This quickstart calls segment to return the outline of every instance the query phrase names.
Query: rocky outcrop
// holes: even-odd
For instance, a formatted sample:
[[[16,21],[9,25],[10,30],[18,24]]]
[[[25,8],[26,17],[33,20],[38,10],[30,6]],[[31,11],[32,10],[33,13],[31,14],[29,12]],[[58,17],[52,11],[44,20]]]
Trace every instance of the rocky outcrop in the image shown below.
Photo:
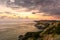
[[[51,22],[46,24],[42,23],[45,27],[39,26],[39,27],[42,27],[42,31],[34,32],[28,32],[23,36],[19,37],[19,40],[54,40],[55,34],[56,34],[60,33],[60,29],[59,31],[60,26],[60,22]],[[41,25],[39,23],[36,25]],[[37,27],[38,27],[38,26],[34,25]],[[38,28],[38,29],[39,29],[40,28]]]

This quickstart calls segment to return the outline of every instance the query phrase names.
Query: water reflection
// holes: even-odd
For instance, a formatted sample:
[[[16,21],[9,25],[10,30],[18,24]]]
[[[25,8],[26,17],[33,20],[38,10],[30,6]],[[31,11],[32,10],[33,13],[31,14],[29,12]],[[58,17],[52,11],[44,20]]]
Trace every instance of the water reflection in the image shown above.
[[[33,22],[21,22],[19,23],[2,23],[4,24],[0,23],[0,40],[17,40],[19,35],[23,34],[21,35],[23,35],[27,32],[33,31],[31,32],[35,31],[39,31],[40,30],[35,27],[34,26],[35,23]]]

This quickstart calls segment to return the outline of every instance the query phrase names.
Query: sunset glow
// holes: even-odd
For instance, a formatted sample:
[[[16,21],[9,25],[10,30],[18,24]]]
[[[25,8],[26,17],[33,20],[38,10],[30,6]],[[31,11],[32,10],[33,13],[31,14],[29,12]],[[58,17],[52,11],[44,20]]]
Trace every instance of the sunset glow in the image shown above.
[[[31,12],[21,12],[17,14],[21,17],[25,17],[28,16],[26,17],[32,16]]]
[[[54,16],[46,16],[42,15],[45,13],[42,13],[38,14],[40,13],[36,14],[32,14],[32,12],[17,12],[14,14],[5,14],[7,13],[0,14],[1,17],[13,18],[24,18],[35,19],[46,20],[50,19],[48,20],[52,19],[55,19]]]
[[[37,19],[41,20],[39,19],[44,20],[52,20],[56,19],[57,20],[58,19],[59,21],[60,18],[57,17],[58,15],[57,16],[53,15],[47,15],[47,13],[43,12],[40,13],[38,9],[32,10],[31,10],[27,8],[22,7],[18,8],[13,8],[13,9],[9,7],[8,7],[5,5],[0,5],[0,18],[15,18],[13,19],[20,18],[26,18],[33,19]],[[32,13],[35,12],[34,14]],[[45,16],[44,17],[44,15],[45,15]]]

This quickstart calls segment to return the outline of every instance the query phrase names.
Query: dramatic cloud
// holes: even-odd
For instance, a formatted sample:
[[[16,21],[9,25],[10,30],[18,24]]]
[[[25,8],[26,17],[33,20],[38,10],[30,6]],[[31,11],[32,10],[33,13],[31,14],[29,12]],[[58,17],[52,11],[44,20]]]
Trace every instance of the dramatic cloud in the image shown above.
[[[14,2],[9,1],[11,2],[7,1],[9,2],[7,2],[9,6],[10,3],[10,5],[14,4],[13,7],[14,5],[16,6],[12,8],[16,8],[23,7],[30,9],[28,10],[36,10],[34,9],[41,11],[39,12],[44,12],[54,15],[60,15],[60,0],[14,0]]]
[[[20,11],[22,10],[20,9],[22,8],[26,8],[21,11],[24,11],[32,11],[33,13],[33,9],[34,10],[39,10],[36,12],[34,11],[35,13],[41,13],[45,13],[44,16],[56,16],[57,18],[60,17],[60,0],[0,0],[0,4],[4,4],[8,7],[14,10]]]

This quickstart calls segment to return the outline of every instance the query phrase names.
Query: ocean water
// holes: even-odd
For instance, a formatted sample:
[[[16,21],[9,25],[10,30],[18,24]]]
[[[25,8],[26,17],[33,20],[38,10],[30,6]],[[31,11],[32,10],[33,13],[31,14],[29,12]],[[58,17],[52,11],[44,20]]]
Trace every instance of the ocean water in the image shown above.
[[[35,22],[28,20],[30,21],[22,21],[10,20],[0,20],[0,40],[18,40],[18,36],[21,35],[23,35],[28,32],[35,32],[40,30],[38,29],[34,26],[35,24]]]

